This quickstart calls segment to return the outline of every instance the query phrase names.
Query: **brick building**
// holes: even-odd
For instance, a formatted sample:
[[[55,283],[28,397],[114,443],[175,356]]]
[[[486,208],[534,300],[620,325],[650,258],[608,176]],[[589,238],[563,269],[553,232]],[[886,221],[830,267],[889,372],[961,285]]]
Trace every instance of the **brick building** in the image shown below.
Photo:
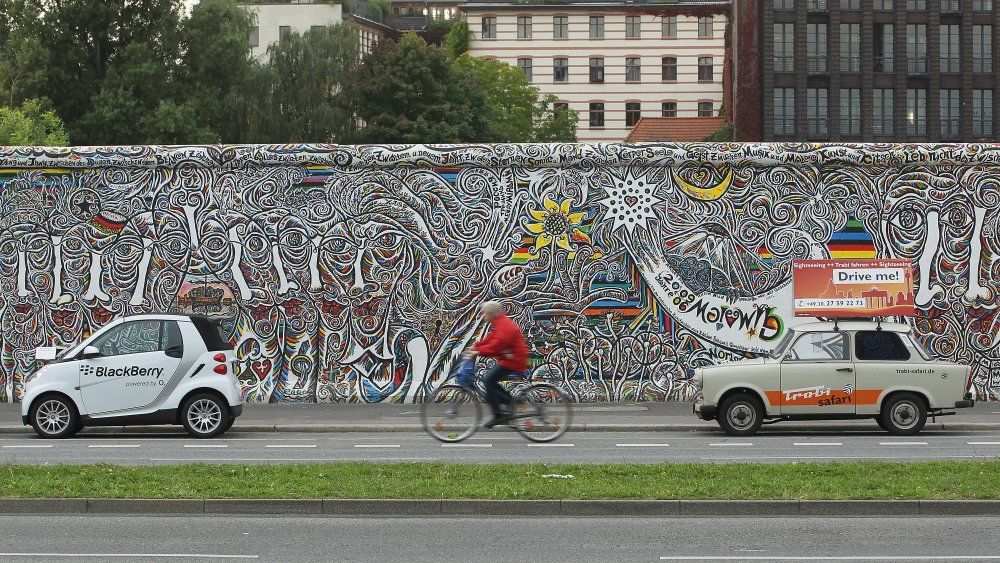
[[[732,99],[736,140],[905,142],[992,141],[1000,129],[999,114],[993,109],[995,97],[1000,90],[1000,73],[995,72],[1000,29],[1000,2],[989,0],[739,0],[734,3],[734,73],[738,78]]]

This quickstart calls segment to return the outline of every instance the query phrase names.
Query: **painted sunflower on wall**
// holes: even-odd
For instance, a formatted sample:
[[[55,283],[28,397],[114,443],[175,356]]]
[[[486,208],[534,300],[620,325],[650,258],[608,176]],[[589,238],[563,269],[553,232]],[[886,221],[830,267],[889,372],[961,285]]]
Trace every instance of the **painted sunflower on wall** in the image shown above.
[[[528,209],[529,213],[536,223],[529,222],[526,229],[535,236],[534,245],[535,251],[548,246],[554,241],[556,246],[571,251],[570,241],[590,244],[590,237],[579,228],[583,220],[587,216],[587,212],[570,213],[571,199],[564,199],[561,204],[554,203],[547,195],[544,200],[544,210]]]

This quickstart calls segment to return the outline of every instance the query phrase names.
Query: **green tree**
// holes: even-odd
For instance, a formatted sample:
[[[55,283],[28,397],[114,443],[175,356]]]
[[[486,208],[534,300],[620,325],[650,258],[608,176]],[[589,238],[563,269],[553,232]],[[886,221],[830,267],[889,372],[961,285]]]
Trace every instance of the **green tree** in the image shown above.
[[[28,100],[19,108],[0,107],[0,145],[43,146],[65,146],[69,144],[69,138],[64,130],[62,120],[39,99]]]
[[[482,83],[471,73],[461,71],[453,66],[451,58],[444,48],[427,45],[423,39],[412,33],[407,33],[396,43],[385,41],[378,43],[376,49],[364,58],[352,91],[352,98],[357,115],[366,125],[354,138],[358,143],[453,143],[486,141],[489,133]]]
[[[247,99],[247,133],[251,142],[342,142],[354,129],[355,120],[349,104],[348,91],[353,84],[359,53],[357,38],[353,30],[344,24],[312,29],[302,34],[292,33],[279,43],[268,48],[268,63],[254,75],[256,97]]]
[[[456,59],[467,52],[469,48],[470,39],[472,35],[467,21],[463,20],[455,23],[445,38],[445,44],[452,56]]]
[[[459,71],[470,75],[482,85],[485,102],[485,115],[490,128],[484,141],[501,142],[575,142],[576,112],[566,109],[555,109],[553,96],[541,98],[538,89],[530,85],[522,71],[500,61],[475,57],[466,54],[455,60],[455,66]]]
[[[28,98],[40,94],[45,89],[48,62],[50,54],[38,37],[24,36],[14,33],[8,33],[5,41],[0,39],[0,104],[12,108],[18,106]]]

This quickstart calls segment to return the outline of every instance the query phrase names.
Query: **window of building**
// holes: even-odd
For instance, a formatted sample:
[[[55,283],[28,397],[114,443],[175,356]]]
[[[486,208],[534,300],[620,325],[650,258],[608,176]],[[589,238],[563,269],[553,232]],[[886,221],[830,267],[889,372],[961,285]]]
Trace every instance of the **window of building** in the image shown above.
[[[641,16],[626,16],[626,38],[641,38]]]
[[[591,102],[589,105],[589,126],[592,128],[603,128],[605,123],[604,108],[604,103],[600,102]]]
[[[532,59],[528,58],[517,58],[517,65],[522,71],[528,82],[532,82]]]
[[[326,25],[312,25],[311,27],[310,25],[310,30],[315,33],[316,32],[326,29]]]
[[[589,77],[591,83],[604,83],[604,58],[590,58],[589,63]]]
[[[940,120],[941,138],[945,140],[957,139],[960,135],[960,117],[959,113],[960,101],[960,91],[952,89],[944,89],[939,92],[940,112]]]
[[[795,88],[776,88],[774,91],[774,135],[793,135],[795,132],[794,117],[795,110],[794,97]]]
[[[530,39],[532,36],[532,16],[518,16],[517,21],[517,39]]]
[[[908,135],[926,135],[926,127],[927,123],[926,112],[926,103],[927,91],[924,89],[907,89],[907,95],[906,121]]]
[[[589,37],[592,39],[603,39],[605,31],[605,20],[604,16],[590,16],[589,21]]]
[[[250,33],[249,40],[249,47],[254,48],[259,47],[260,42],[259,41],[259,26],[253,26]]]
[[[977,89],[973,90],[972,119],[972,132],[975,137],[993,137],[993,90],[985,89]]]
[[[553,58],[553,82],[568,82],[569,62],[569,58]]]
[[[641,81],[641,62],[639,57],[627,57],[625,60],[626,82],[637,82]]]
[[[714,117],[714,103],[709,101],[704,102],[698,102],[698,117]]]
[[[993,72],[993,52],[992,39],[993,29],[992,25],[973,25],[972,52],[973,73],[989,73]]]
[[[568,16],[553,16],[553,39],[568,39]]]
[[[710,16],[707,17],[698,17],[698,38],[712,38],[714,34],[713,25],[714,27],[714,19]]]
[[[279,44],[285,41],[291,33],[291,26],[279,26]]]
[[[840,99],[840,131],[841,135],[850,136],[856,136],[861,134],[861,93],[860,89],[841,89],[839,93]]]
[[[569,112],[569,102],[553,102],[553,109],[555,112],[564,111]]]
[[[906,26],[907,56],[907,72],[910,74],[926,74],[927,70],[927,26],[924,24],[909,24]]]
[[[913,11],[926,10],[927,8],[926,4],[926,0],[907,0],[906,5],[906,9]]]
[[[873,9],[877,10],[886,11],[890,11],[894,9],[894,0],[873,0]]]
[[[641,104],[638,102],[627,102],[625,105],[625,123],[627,127],[632,127],[637,124],[641,117]]]
[[[875,24],[874,29],[874,71],[890,73],[894,71],[894,29],[893,24]]]
[[[907,361],[911,357],[907,348],[900,338],[898,333],[887,331],[857,331],[855,338],[855,354],[858,360],[865,361]]]
[[[794,10],[794,0],[774,0],[774,10]]]
[[[942,25],[940,29],[940,71],[944,73],[956,73],[960,72],[959,25]]]
[[[662,63],[662,81],[677,81],[677,57],[663,57],[661,61]]]
[[[496,17],[492,16],[482,17],[481,32],[483,39],[495,39],[497,36],[497,24]]]
[[[677,102],[661,102],[661,117],[677,117]]]
[[[662,18],[661,29],[662,38],[677,38],[677,16],[666,16]]]
[[[827,24],[823,23],[808,23],[807,28],[807,69],[809,73],[827,73]]]
[[[978,11],[993,11],[993,4],[992,0],[973,0],[973,10]]]
[[[777,23],[773,25],[774,33],[774,72],[794,72],[794,55],[795,49],[794,24],[790,23]]]
[[[960,13],[960,0],[940,0],[940,9],[941,13]]]
[[[812,138],[824,138],[829,135],[828,124],[828,90],[825,88],[809,88],[807,91],[807,122],[808,136]]]
[[[698,57],[698,78],[699,82],[713,82],[714,80],[713,57]]]
[[[840,7],[845,10],[861,10],[861,0],[841,0]]]
[[[894,130],[894,91],[891,89],[873,89],[873,133],[878,136],[885,135],[892,135]]]
[[[828,11],[828,4],[827,0],[807,0],[806,2],[807,10],[811,12],[820,11]]]
[[[841,72],[861,72],[861,57],[860,24],[854,23],[840,25],[840,50]]]

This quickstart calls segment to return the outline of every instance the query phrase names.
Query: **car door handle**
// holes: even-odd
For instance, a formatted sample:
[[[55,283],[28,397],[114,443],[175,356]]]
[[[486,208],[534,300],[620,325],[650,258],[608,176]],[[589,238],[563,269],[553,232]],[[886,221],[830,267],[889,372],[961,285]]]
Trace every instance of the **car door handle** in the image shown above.
[[[839,372],[853,372],[853,368],[847,367],[845,368],[840,368],[835,371]]]

